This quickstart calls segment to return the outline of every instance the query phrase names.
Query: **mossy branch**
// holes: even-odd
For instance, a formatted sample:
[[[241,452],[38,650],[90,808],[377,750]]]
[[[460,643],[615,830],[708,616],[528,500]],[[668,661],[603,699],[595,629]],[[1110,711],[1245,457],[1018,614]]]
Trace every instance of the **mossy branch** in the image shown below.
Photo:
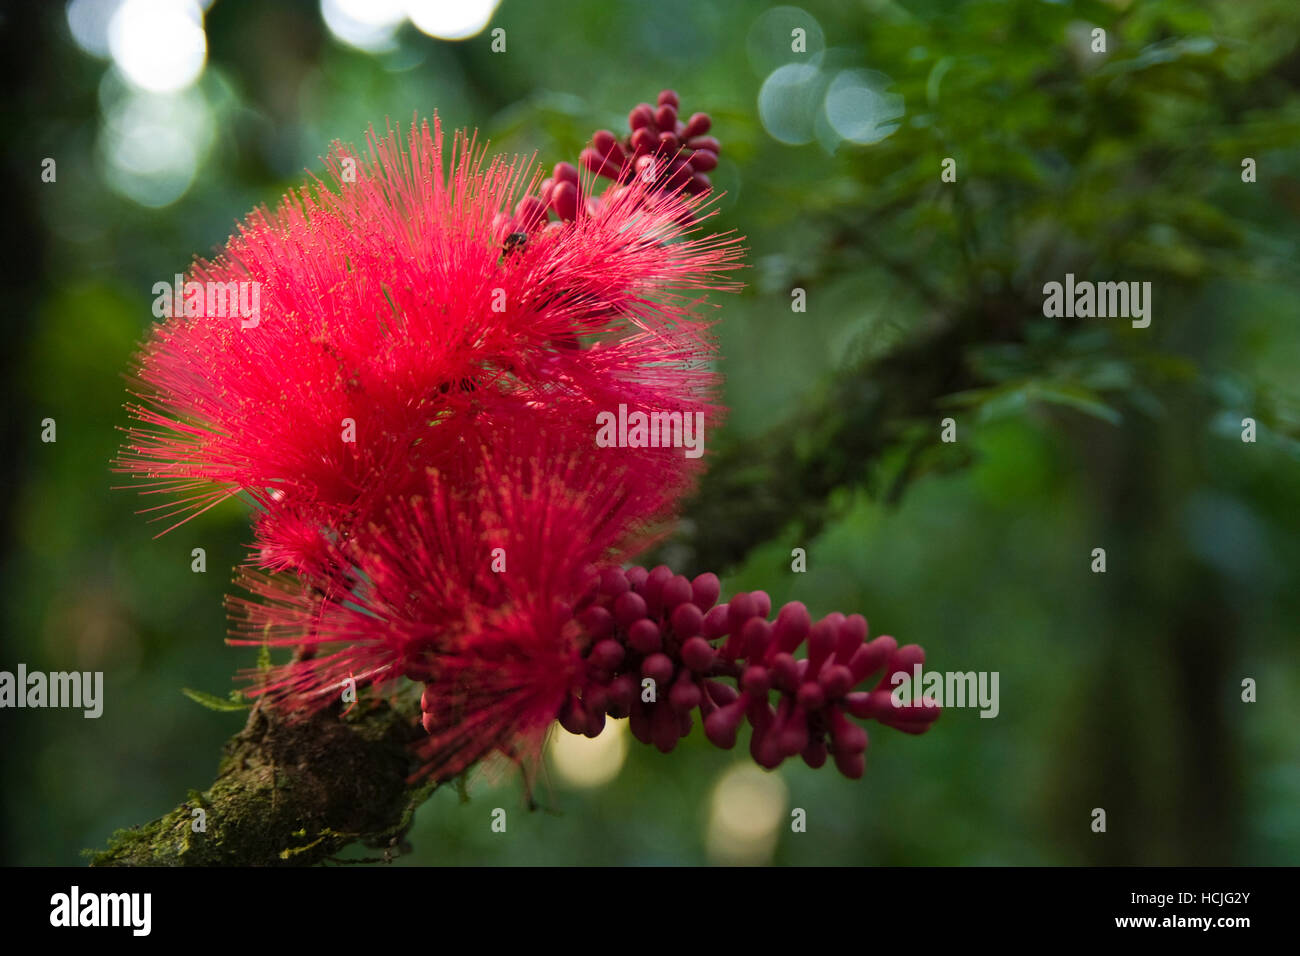
[[[300,866],[325,862],[354,841],[383,850],[386,859],[399,847],[419,805],[433,792],[434,783],[407,783],[414,766],[409,745],[423,735],[413,715],[382,701],[348,716],[334,710],[291,724],[267,708],[255,705],[243,730],[227,741],[216,781],[203,794],[192,790],[188,800],[158,820],[114,833],[105,849],[92,854],[91,866]]]
[[[944,450],[943,468],[959,468],[970,460],[965,448],[937,445],[943,397],[984,384],[967,365],[967,352],[972,343],[1012,339],[1019,330],[993,330],[983,316],[963,316],[930,329],[883,355],[867,357],[836,375],[788,418],[758,436],[717,445],[709,471],[685,510],[686,521],[658,556],[689,574],[710,569],[720,574],[742,562],[751,548],[793,527],[807,540],[819,533],[831,517],[836,488],[864,487],[894,504],[914,474],[915,456],[926,448]],[[909,449],[905,467],[885,488],[872,487],[873,470],[888,451],[899,446]],[[916,422],[926,422],[925,437],[917,434]]]

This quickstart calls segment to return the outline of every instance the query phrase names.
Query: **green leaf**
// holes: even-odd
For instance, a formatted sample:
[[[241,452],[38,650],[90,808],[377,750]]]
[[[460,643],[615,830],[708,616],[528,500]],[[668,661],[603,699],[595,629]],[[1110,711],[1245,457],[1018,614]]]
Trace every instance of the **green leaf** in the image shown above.
[[[225,712],[245,710],[251,707],[251,703],[244,700],[242,695],[237,691],[233,692],[230,699],[218,697],[214,695],[188,688],[182,688],[183,694],[202,706],[213,711]],[[238,699],[234,698],[238,695]]]
[[[1036,399],[1069,407],[1093,416],[1114,425],[1120,424],[1122,417],[1119,411],[1108,405],[1095,393],[1076,385],[1064,384],[1037,383],[1030,394]]]

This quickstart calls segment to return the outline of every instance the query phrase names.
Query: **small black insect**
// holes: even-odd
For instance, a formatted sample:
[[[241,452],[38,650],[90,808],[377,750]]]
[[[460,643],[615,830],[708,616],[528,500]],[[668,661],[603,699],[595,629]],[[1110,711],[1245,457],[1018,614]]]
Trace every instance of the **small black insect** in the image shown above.
[[[503,244],[503,253],[508,255],[509,253],[525,246],[528,240],[528,233],[522,231],[510,233],[506,238]]]

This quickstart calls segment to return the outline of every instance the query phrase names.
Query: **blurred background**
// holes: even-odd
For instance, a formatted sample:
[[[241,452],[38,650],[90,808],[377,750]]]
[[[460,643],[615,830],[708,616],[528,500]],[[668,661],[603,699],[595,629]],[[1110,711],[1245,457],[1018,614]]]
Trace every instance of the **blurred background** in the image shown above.
[[[1292,0],[1049,2],[1045,0],[810,0],[797,6],[726,0],[524,2],[520,0],[77,0],[5,4],[0,26],[6,173],[3,512],[3,669],[104,671],[104,716],[93,721],[72,710],[0,711],[0,863],[76,864],[116,828],[148,821],[212,781],[223,742],[245,718],[200,707],[181,688],[225,696],[256,652],[225,647],[223,597],[249,537],[247,511],[233,501],[160,538],[108,467],[118,445],[129,358],[153,320],[151,287],[217,250],[252,206],[275,202],[338,139],[361,142],[367,125],[439,113],[448,126],[477,127],[499,150],[573,161],[595,128],[625,129],[627,109],[672,86],[688,112],[709,111],[722,144],[720,227],[748,236],[747,290],[725,302],[718,328],[731,418],[710,440],[711,473],[660,556],[684,572],[719,571],[726,592],[759,588],[820,613],[862,611],[875,631],[922,644],[934,669],[1000,673],[1000,715],[953,709],[923,738],[874,728],[863,781],[788,763],[773,774],[707,744],[699,730],[667,757],[614,728],[594,742],[561,734],[531,815],[516,780],[479,779],[465,804],[447,787],[419,810],[403,864],[1294,864],[1300,861],[1300,681],[1296,651],[1300,556],[1300,7]],[[1042,317],[1042,286],[1070,272],[1082,279],[1152,282],[1152,323]],[[488,827],[496,806],[512,811],[505,836]],[[1106,573],[1092,573],[1093,548],[1106,549]],[[793,548],[806,549],[807,572],[792,572]],[[1092,832],[1093,808],[1106,809],[1107,832]],[[807,832],[790,832],[794,809],[806,810]],[[57,442],[41,441],[45,418],[57,422]],[[206,572],[191,570],[195,547],[206,549]],[[949,416],[958,440],[939,441]]]

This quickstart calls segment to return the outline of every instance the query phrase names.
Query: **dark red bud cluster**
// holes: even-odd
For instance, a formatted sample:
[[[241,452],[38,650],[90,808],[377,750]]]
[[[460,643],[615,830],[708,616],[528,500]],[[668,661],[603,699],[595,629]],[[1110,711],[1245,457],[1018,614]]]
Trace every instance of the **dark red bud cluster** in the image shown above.
[[[656,190],[681,190],[690,195],[706,194],[712,187],[707,172],[717,167],[720,145],[717,139],[708,135],[712,121],[708,114],[697,112],[685,120],[679,118],[679,98],[672,89],[660,92],[656,107],[642,102],[628,114],[630,134],[620,141],[611,131],[596,131],[591,145],[580,153],[580,163],[593,172],[624,185],[639,175]],[[542,181],[539,195],[521,198],[512,215],[498,214],[493,221],[494,235],[508,253],[539,230],[575,220],[582,211],[594,211],[600,198],[583,194],[578,168],[568,162],[556,163],[551,176]]]
[[[717,576],[708,572],[690,580],[661,565],[649,571],[641,567],[603,569],[574,612],[584,635],[586,675],[562,709],[559,720],[569,732],[595,737],[604,729],[606,717],[628,717],[633,735],[667,753],[693,728],[693,711],[700,710],[707,739],[723,749],[734,747],[741,724],[747,720],[753,728],[750,749],[755,761],[769,769],[798,754],[813,768],[823,765],[829,755],[843,774],[856,779],[864,772],[867,732],[848,718],[871,719],[910,733],[923,733],[938,716],[941,708],[929,702],[894,706],[890,677],[901,672],[911,676],[913,666],[925,658],[919,645],[900,647],[891,636],[867,641],[867,621],[859,615],[831,614],[814,623],[803,603],[790,602],[770,622],[771,600],[765,592],[739,593],[727,604],[716,604],[721,590]],[[866,687],[869,676],[884,670],[879,680]],[[644,681],[653,680],[653,701]],[[797,659],[794,654],[806,645],[806,655]]]
[[[582,151],[580,158],[583,165],[598,175],[624,183],[640,175],[656,189],[667,190],[681,189],[691,195],[704,194],[712,188],[708,173],[718,165],[720,145],[717,139],[707,135],[713,122],[708,114],[698,112],[683,120],[679,115],[680,101],[674,90],[664,90],[659,95],[656,107],[643,102],[629,112],[629,135],[621,141],[610,131],[597,131],[590,146]]]

